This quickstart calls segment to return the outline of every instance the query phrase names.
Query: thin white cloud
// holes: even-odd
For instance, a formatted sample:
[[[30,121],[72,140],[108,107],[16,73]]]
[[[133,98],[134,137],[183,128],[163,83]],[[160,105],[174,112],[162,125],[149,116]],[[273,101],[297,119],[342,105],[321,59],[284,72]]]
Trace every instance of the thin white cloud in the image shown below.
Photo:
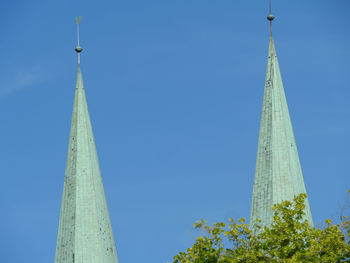
[[[39,67],[32,67],[34,68],[26,69],[22,69],[16,73],[6,79],[5,82],[0,85],[0,98],[5,97],[12,94],[13,93],[19,92],[32,87],[39,84],[43,82],[48,77],[44,77],[45,75]]]

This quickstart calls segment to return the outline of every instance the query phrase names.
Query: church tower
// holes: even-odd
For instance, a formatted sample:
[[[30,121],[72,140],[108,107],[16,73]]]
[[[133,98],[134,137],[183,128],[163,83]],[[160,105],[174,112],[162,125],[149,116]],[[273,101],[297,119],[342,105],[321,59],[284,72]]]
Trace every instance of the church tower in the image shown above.
[[[267,18],[270,22],[270,38],[267,67],[261,120],[258,147],[253,194],[251,206],[250,225],[253,226],[257,219],[260,219],[263,226],[267,226],[271,224],[273,219],[273,212],[271,208],[273,205],[286,200],[292,201],[295,196],[306,192],[296,144],[284,90],[272,34],[272,21],[274,17],[271,13],[271,0],[270,2],[270,13]],[[308,199],[305,200],[305,218],[311,225],[313,224]]]
[[[80,18],[77,19],[78,37],[78,44],[75,50],[78,54],[78,69],[72,118],[67,160],[59,225],[56,250],[55,263],[118,263],[113,235],[108,212],[95,144],[84,89],[80,64],[80,54],[82,49],[79,45],[79,28]]]

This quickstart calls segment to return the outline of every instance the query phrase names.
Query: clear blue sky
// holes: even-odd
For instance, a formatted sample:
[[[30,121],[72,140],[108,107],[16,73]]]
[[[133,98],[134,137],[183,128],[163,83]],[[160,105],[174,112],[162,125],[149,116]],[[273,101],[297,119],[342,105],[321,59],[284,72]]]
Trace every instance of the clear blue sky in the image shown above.
[[[120,263],[164,263],[192,243],[191,224],[202,217],[211,222],[249,216],[268,49],[268,1],[197,0],[117,1],[22,1],[3,1],[0,11],[0,120],[1,126],[0,263],[53,262],[54,258],[77,67],[74,49],[76,42],[75,16],[81,16],[82,70],[113,229]],[[350,93],[350,2],[346,0],[275,1],[273,5],[275,42],[314,221],[321,224],[327,217],[337,220],[350,183],[349,175]]]

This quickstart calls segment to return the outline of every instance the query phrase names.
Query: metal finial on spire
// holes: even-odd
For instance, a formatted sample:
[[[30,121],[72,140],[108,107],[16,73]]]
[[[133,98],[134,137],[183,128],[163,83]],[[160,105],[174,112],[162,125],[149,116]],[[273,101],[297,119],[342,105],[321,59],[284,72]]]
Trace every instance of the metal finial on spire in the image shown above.
[[[77,48],[76,46],[75,50],[78,54],[78,63],[80,66],[80,53],[81,53],[83,49],[82,48],[79,44],[79,25],[82,18],[81,15],[80,17],[76,17],[77,31]]]
[[[275,17],[274,16],[271,12],[271,0],[269,2],[269,16],[268,14],[267,18],[270,22],[270,33],[272,37],[272,21],[273,21]]]

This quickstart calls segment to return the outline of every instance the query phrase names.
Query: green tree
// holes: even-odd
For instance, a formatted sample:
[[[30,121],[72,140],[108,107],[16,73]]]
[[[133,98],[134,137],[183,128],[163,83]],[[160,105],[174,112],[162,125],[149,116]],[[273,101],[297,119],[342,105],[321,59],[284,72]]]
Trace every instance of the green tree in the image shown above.
[[[178,253],[174,258],[173,263],[248,263],[269,262],[273,263],[282,262],[288,263],[309,262],[335,263],[340,262],[350,262],[350,217],[344,215],[345,207],[341,216],[341,222],[338,224],[333,224],[331,220],[326,220],[324,228],[317,228],[310,226],[308,222],[304,219],[304,202],[306,195],[302,194],[294,198],[293,202],[285,201],[279,204],[273,206],[274,214],[273,223],[268,227],[261,227],[258,221],[253,230],[246,224],[245,219],[239,219],[237,222],[230,218],[228,223],[217,222],[211,226],[204,220],[202,219],[194,224],[194,228],[200,232],[194,244],[184,252]],[[349,190],[348,199],[350,194]]]

